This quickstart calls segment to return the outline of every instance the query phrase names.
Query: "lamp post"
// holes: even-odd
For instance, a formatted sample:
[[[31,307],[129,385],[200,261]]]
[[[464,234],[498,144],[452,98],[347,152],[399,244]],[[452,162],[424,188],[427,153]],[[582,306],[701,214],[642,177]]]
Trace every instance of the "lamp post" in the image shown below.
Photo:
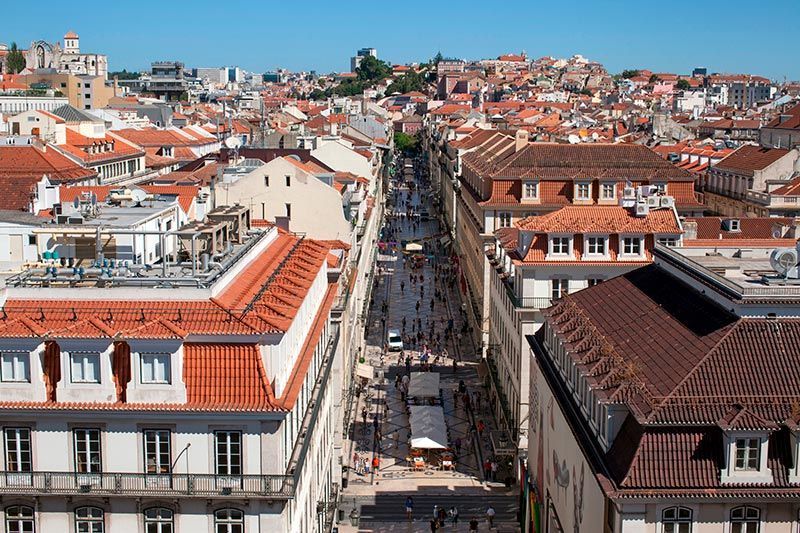
[[[178,461],[185,452],[186,456],[186,476],[187,480],[186,487],[186,491],[187,493],[191,492],[190,482],[189,459],[188,449],[192,446],[190,441],[178,454],[170,467],[170,472],[174,472],[174,468]]]

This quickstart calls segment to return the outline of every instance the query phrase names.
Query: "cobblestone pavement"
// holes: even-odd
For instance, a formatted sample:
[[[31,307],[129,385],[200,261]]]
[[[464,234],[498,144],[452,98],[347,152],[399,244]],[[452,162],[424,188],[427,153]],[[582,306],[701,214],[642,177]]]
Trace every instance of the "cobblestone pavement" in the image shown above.
[[[503,513],[499,511],[494,525],[496,531],[515,531],[516,488],[507,489],[504,484],[485,479],[481,464],[492,455],[488,432],[496,428],[484,400],[487,395],[477,371],[479,355],[470,334],[459,334],[464,321],[461,296],[456,274],[442,275],[435,279],[434,264],[449,264],[448,252],[440,243],[439,221],[435,217],[414,221],[402,216],[389,221],[398,232],[396,240],[428,243],[429,251],[439,251],[420,268],[412,270],[410,262],[405,260],[401,244],[379,253],[366,334],[367,346],[366,359],[384,379],[373,379],[367,392],[360,395],[354,411],[353,438],[349,458],[348,486],[342,493],[343,510],[352,499],[364,516],[359,527],[360,531],[429,531],[430,509],[409,523],[401,505],[407,494],[442,500],[437,504],[449,509],[453,504],[480,515],[483,531],[489,531],[483,516],[486,498],[491,496],[494,507],[503,507]],[[395,383],[396,376],[405,374],[406,368],[398,352],[386,352],[387,330],[392,329],[403,331],[403,318],[407,321],[404,336],[421,331],[438,333],[448,355],[433,362],[432,371],[439,372],[443,409],[451,443],[460,437],[462,445],[454,471],[441,471],[430,468],[413,472],[408,460],[410,428],[408,414]],[[432,213],[425,191],[411,191],[404,187],[395,188],[396,212],[405,212],[398,202],[404,201],[417,213]],[[404,346],[406,355],[412,355],[411,372],[423,370],[420,361],[421,344],[413,342]],[[463,400],[456,402],[453,393],[462,380],[472,395],[472,409],[465,409]],[[378,471],[355,472],[355,458],[370,464],[376,456],[380,461]],[[449,524],[443,531],[467,530],[469,517],[462,513],[463,522],[457,528]],[[453,320],[453,334],[444,339],[448,320]],[[382,508],[393,498],[401,497],[401,502],[391,502],[392,510]],[[476,430],[481,421],[487,427],[481,436]],[[374,417],[378,419],[379,439],[374,430]],[[443,292],[437,300],[434,296],[437,289]],[[364,501],[372,501],[372,507],[364,507]],[[501,470],[496,479],[504,479],[505,475]],[[412,281],[411,274],[419,276],[419,281]],[[340,532],[350,527],[339,524]],[[361,417],[364,407],[367,412],[366,418]]]

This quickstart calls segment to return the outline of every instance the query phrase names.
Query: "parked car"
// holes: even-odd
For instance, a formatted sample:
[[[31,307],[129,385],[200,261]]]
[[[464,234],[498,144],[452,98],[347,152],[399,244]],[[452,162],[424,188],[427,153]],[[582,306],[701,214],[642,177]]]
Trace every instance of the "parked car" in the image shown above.
[[[387,339],[388,347],[389,351],[402,351],[404,346],[399,330],[394,329],[390,329],[387,335]]]

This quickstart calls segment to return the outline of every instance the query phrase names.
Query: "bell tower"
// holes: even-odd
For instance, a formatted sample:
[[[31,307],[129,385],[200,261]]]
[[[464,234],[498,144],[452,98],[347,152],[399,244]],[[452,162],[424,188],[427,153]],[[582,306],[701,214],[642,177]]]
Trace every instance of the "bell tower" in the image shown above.
[[[73,31],[68,31],[64,36],[64,45],[63,52],[67,54],[80,54],[79,36]]]

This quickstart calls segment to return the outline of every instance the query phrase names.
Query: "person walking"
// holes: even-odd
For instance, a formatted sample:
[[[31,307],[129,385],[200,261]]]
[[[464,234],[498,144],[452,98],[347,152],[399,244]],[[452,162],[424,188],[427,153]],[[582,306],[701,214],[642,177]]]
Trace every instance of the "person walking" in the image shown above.
[[[405,501],[405,509],[406,515],[409,520],[413,520],[413,516],[414,502],[412,497],[408,496]]]
[[[457,455],[460,455],[461,450],[462,442],[460,437],[456,437],[454,441],[454,445],[455,449]]]
[[[451,521],[454,526],[457,526],[458,520],[459,515],[458,510],[454,505],[450,509],[449,513]]]
[[[447,512],[444,507],[440,507],[438,511],[438,514],[437,519],[438,523],[442,528],[446,523],[447,516]]]
[[[484,475],[484,479],[489,482],[491,475],[491,463],[489,459],[486,459],[483,464]]]
[[[499,467],[499,466],[496,460],[493,460],[490,465],[491,471],[491,480],[494,482],[498,481],[497,480],[497,475]]]
[[[477,517],[474,517],[470,520],[469,525],[469,531],[472,532],[477,532],[478,530],[479,521],[478,521]]]
[[[431,533],[435,533],[439,529],[439,525],[437,519],[433,518],[435,519],[431,519],[429,525]]]
[[[491,505],[489,505],[486,512],[487,519],[489,524],[489,528],[491,529],[493,528],[493,524],[494,518],[496,513],[494,509]]]
[[[377,454],[373,457],[372,461],[372,465],[373,473],[377,474],[379,470],[380,464],[380,460],[378,455]]]

